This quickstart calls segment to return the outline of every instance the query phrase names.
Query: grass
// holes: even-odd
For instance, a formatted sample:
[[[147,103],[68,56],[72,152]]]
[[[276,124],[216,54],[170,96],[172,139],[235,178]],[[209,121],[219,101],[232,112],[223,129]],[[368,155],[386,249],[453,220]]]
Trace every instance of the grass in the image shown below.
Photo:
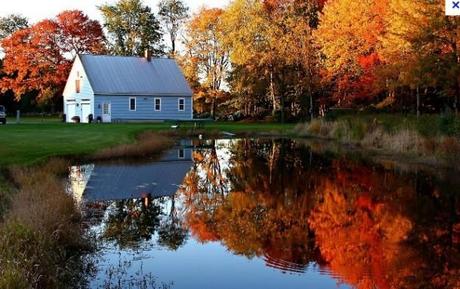
[[[85,269],[82,253],[90,249],[90,243],[83,236],[80,225],[80,215],[74,204],[72,197],[66,193],[62,176],[66,173],[69,164],[62,160],[53,160],[37,168],[14,168],[10,170],[10,176],[15,186],[15,192],[8,211],[0,225],[0,288],[67,288],[71,285],[78,287],[79,281]]]
[[[122,158],[140,158],[155,155],[165,150],[173,145],[173,141],[170,137],[160,134],[152,132],[142,132],[137,138],[136,142],[128,144],[123,144],[113,147],[106,148],[99,151],[92,155],[91,158],[97,160],[106,160]]]
[[[347,115],[330,120],[318,119],[311,122],[297,125],[294,130],[298,135],[311,136],[316,136],[335,140],[341,143],[352,144],[368,149],[396,155],[403,155],[415,157],[423,157],[424,161],[445,163],[455,165],[460,159],[460,119],[450,115],[429,115],[423,116],[418,119],[414,116],[408,116],[381,114],[374,115]]]
[[[51,157],[62,156],[76,156],[90,154],[105,148],[122,144],[134,143],[136,136],[145,131],[158,131],[171,130],[171,123],[134,123],[112,124],[69,124],[59,123],[52,118],[41,123],[33,123],[34,118],[30,119],[23,119],[23,123],[0,126],[0,167],[15,164],[22,164],[26,165],[33,164]],[[205,125],[205,131],[225,131],[236,133],[286,132],[295,126],[287,124],[255,123],[210,123]],[[183,131],[193,128],[191,124],[181,125]]]

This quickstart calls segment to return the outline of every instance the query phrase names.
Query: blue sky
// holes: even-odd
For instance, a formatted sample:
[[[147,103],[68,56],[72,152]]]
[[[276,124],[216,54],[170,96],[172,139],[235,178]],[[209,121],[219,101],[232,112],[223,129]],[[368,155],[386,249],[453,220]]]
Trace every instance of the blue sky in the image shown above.
[[[50,18],[58,14],[60,11],[72,9],[78,9],[83,11],[91,17],[91,18],[101,20],[99,12],[96,6],[106,3],[112,3],[117,2],[114,0],[1,0],[0,9],[0,16],[5,16],[12,13],[21,14],[29,18],[31,22],[35,22],[44,18]],[[229,0],[184,0],[191,9],[192,12],[196,12],[201,6],[212,7],[223,7],[228,4]],[[144,0],[144,3],[152,7],[156,11],[159,0]]]

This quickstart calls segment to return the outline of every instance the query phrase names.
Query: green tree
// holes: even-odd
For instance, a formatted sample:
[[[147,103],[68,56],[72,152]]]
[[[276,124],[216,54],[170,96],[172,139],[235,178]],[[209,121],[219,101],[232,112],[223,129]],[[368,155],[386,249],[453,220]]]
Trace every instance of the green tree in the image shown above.
[[[108,32],[112,53],[119,55],[142,55],[147,48],[155,55],[159,55],[163,54],[162,36],[159,22],[149,7],[143,4],[141,0],[120,0],[113,5],[105,4],[98,7],[102,14],[104,21],[104,25]]]
[[[1,40],[9,36],[18,30],[23,29],[28,27],[29,25],[27,18],[24,17],[20,15],[12,14],[4,17],[0,17],[0,40]]]
[[[189,9],[181,0],[161,0],[159,4],[159,12],[160,20],[165,30],[169,35],[171,43],[171,49],[170,53],[174,56],[176,52],[176,40],[181,27],[181,26],[188,17],[188,13]]]

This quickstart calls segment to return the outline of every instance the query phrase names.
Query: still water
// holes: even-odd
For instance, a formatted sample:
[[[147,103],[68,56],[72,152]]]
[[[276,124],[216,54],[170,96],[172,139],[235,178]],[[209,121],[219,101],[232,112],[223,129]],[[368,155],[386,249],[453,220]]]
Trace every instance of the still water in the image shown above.
[[[460,180],[458,172],[427,171],[409,167],[372,163],[356,158],[327,152],[321,145],[286,139],[223,139],[204,141],[185,141],[156,161],[87,164],[71,167],[69,179],[69,189],[81,207],[88,233],[97,239],[99,249],[93,258],[96,269],[89,281],[89,288],[176,288],[180,289],[227,288],[379,288],[460,288]]]

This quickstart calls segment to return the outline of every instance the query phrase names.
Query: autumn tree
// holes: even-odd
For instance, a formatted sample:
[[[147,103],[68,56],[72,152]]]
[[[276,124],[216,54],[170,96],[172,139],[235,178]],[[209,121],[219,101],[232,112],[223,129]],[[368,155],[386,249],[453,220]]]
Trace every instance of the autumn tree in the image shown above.
[[[215,118],[216,107],[218,98],[221,94],[221,89],[226,76],[229,63],[229,55],[227,47],[223,43],[222,38],[227,37],[224,33],[222,23],[222,17],[224,10],[216,8],[209,9],[203,8],[187,23],[187,37],[185,41],[186,50],[185,54],[192,59],[196,68],[195,72],[203,87],[207,89],[207,98],[211,105],[211,115]]]
[[[90,19],[80,11],[64,11],[55,18],[41,21],[28,28],[18,30],[1,42],[5,52],[4,65],[4,75],[0,84],[0,88],[4,92],[10,90],[14,92],[16,100],[20,100],[23,95],[30,92],[36,93],[38,101],[56,100],[62,91],[72,63],[72,57],[79,53],[98,53],[104,50],[104,39],[102,28],[98,22]]]
[[[458,72],[460,68],[459,63],[458,50],[459,40],[457,35],[460,28],[457,17],[445,17],[444,12],[444,3],[437,1],[402,1],[390,0],[389,5],[390,14],[387,20],[387,32],[382,39],[382,56],[385,60],[386,72],[391,75],[392,84],[401,88],[405,88],[412,94],[416,94],[416,111],[419,116],[423,100],[431,92],[436,98],[438,105],[450,103],[455,110],[458,106],[458,94],[460,93]]]
[[[110,48],[113,54],[129,56],[136,55],[142,55],[147,48],[155,55],[159,55],[163,54],[162,37],[159,21],[149,7],[143,4],[141,0],[120,0],[113,5],[107,4],[98,7],[102,14],[104,22],[104,26],[107,30],[110,42]]]
[[[170,54],[174,56],[176,53],[176,42],[181,26],[187,18],[189,9],[183,1],[179,0],[161,0],[159,3],[159,14],[161,22],[165,30],[169,35],[170,40],[171,44],[171,49]]]
[[[18,30],[23,29],[28,27],[29,25],[27,18],[24,17],[20,15],[12,14],[4,17],[0,17],[0,40],[1,40],[9,36]]]
[[[230,84],[237,94],[244,95],[244,104],[257,104],[271,107],[272,116],[279,112],[281,121],[283,122],[286,110],[292,115],[298,117],[309,109],[312,113],[312,101],[306,103],[305,99],[312,99],[317,76],[318,65],[317,54],[313,39],[312,34],[318,23],[318,15],[323,5],[315,0],[310,2],[289,0],[271,1],[238,0],[232,2],[225,12],[224,20],[227,36],[224,40],[230,48],[230,56],[233,70],[231,74]],[[261,90],[261,85],[266,87]]]
[[[269,15],[272,25],[272,30],[270,28],[271,40],[277,44],[275,47],[278,57],[284,68],[280,74],[279,85],[284,89],[280,89],[282,119],[284,119],[285,102],[291,103],[289,109],[291,113],[297,116],[308,107],[308,111],[311,119],[314,117],[313,108],[313,96],[315,87],[318,81],[318,57],[317,48],[313,38],[313,31],[317,28],[319,13],[322,8],[323,3],[318,1],[282,0],[265,1],[265,9]]]
[[[340,104],[348,105],[357,100],[371,100],[377,96],[381,89],[377,86],[376,69],[381,63],[379,52],[379,39],[385,31],[385,20],[388,0],[383,1],[367,0],[363,1],[331,0],[325,5],[318,29],[315,33],[316,40],[320,46],[320,50],[324,59],[323,63],[327,79],[333,82],[335,87],[333,98]]]
[[[275,50],[276,42],[273,42],[270,36],[271,25],[262,1],[256,0],[234,0],[226,10],[223,18],[225,33],[225,45],[229,47],[232,66],[245,74],[234,73],[232,78],[236,87],[245,88],[238,91],[251,104],[257,103],[259,98],[266,98],[271,108],[272,115],[274,115],[279,108],[279,98],[278,100],[275,84],[275,73],[276,55]],[[260,83],[255,79],[261,79],[263,78],[267,84],[262,95],[249,94],[258,90],[251,88],[241,87],[240,84],[246,82],[245,86]]]

